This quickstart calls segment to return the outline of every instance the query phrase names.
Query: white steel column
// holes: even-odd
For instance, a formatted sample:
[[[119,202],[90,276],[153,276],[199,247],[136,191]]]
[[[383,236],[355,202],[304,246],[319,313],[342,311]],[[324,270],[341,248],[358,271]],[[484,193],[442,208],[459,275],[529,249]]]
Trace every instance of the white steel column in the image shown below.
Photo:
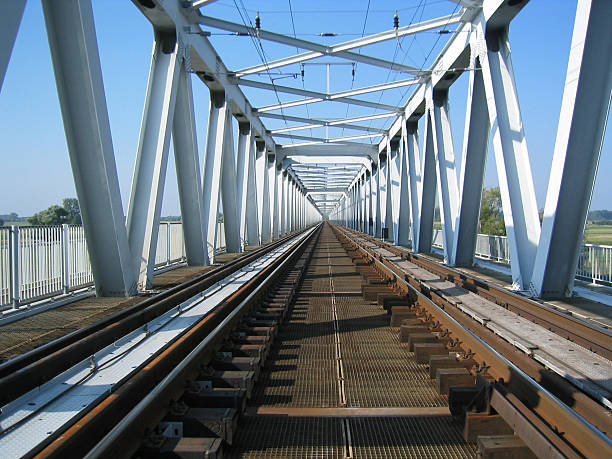
[[[224,93],[211,90],[206,150],[204,162],[203,187],[204,219],[206,231],[207,251],[208,263],[213,263],[216,249],[217,233],[217,225],[221,180],[223,158],[226,145],[225,138],[227,131],[231,129],[231,110],[229,106],[230,101],[226,100]]]
[[[387,157],[385,173],[386,182],[385,205],[385,226],[388,231],[388,236],[387,240],[393,242],[394,240],[394,227],[393,204],[393,185],[392,181],[394,164],[393,150],[397,153],[397,149],[399,145],[399,142],[392,140],[387,142]]]
[[[293,224],[293,197],[294,199],[293,190],[293,179],[291,175],[288,175],[287,192],[287,230],[290,234],[294,229]]]
[[[391,149],[393,157],[390,163],[391,188],[392,225],[390,229],[390,236],[396,245],[398,244],[399,219],[400,203],[401,196],[400,189],[401,185],[400,181],[401,165],[401,158],[402,154],[401,145],[401,140],[395,139],[391,143]]]
[[[365,184],[365,170],[359,181],[359,185],[360,195],[359,194],[360,201],[359,205],[360,211],[360,231],[367,232],[366,219]]]
[[[205,230],[203,212],[204,207],[201,189],[201,177],[198,151],[191,79],[183,61],[180,67],[172,129],[172,134],[182,221],[182,225],[187,261],[189,265],[206,265],[206,259]]]
[[[373,197],[372,201],[374,222],[373,231],[373,236],[380,238],[381,236],[381,221],[380,198],[380,179],[381,161],[379,155],[379,162],[375,166],[373,163],[372,178],[373,181],[372,186]]]
[[[429,109],[425,115],[425,134],[424,138],[425,144],[421,167],[422,173],[421,199],[417,241],[414,246],[414,251],[420,253],[427,253],[431,252],[434,213],[436,189],[436,166],[434,152],[434,134],[431,120],[432,115]]]
[[[240,225],[238,215],[238,206],[235,158],[232,122],[232,114],[230,109],[226,128],[222,162],[222,175],[221,179],[222,199],[222,203],[226,251],[227,253],[236,253],[241,252]]]
[[[385,225],[386,218],[387,200],[387,182],[386,178],[389,155],[387,149],[382,155],[379,155],[379,170],[378,177],[379,189],[377,219],[379,219],[377,223],[377,237],[382,238],[382,230]]]
[[[366,191],[365,189],[366,197],[366,219],[365,217],[366,225],[366,233],[373,236],[373,229],[372,206],[372,175],[370,171],[366,171]]]
[[[149,77],[132,183],[127,220],[128,238],[139,289],[151,288],[155,258],[169,147],[176,97],[179,69],[177,40],[173,34],[164,34],[157,32],[156,36]]]
[[[250,123],[246,122],[239,122],[239,133],[237,157],[236,174],[237,200],[238,218],[241,244],[243,249],[247,244],[247,205],[250,155],[253,142]]]
[[[454,242],[449,263],[454,266],[472,266],[477,238],[479,217],[490,127],[482,71],[475,70],[470,73],[462,154],[460,182],[461,197],[456,229],[454,233]],[[477,59],[472,59],[471,68],[478,68],[479,64]]]
[[[268,155],[265,144],[261,143],[261,147],[263,150],[260,149],[260,145],[258,142],[257,167],[258,169],[257,176],[261,198],[257,197],[260,199],[260,211],[261,219],[260,226],[261,241],[262,243],[270,241],[270,230],[271,226],[270,215],[270,199],[269,184],[268,161]]]
[[[398,229],[396,239],[397,245],[408,246],[410,238],[410,205],[412,197],[410,191],[408,179],[407,162],[407,152],[408,148],[407,143],[409,141],[405,121],[402,124],[401,136],[400,159],[400,174],[399,181],[400,181],[398,221]]]
[[[278,165],[274,162],[271,169],[272,176],[273,182],[273,194],[273,201],[272,234],[274,239],[278,238],[280,234],[280,183],[279,177],[281,166],[280,162]]]
[[[26,0],[11,0],[9,1],[0,2],[0,90],[1,90],[8,65],[14,44],[19,28],[26,2]]]
[[[418,123],[410,120],[406,124],[406,165],[408,169],[408,174],[410,193],[410,202],[411,206],[410,210],[412,225],[412,245],[413,251],[417,251],[417,244],[419,236],[421,193],[422,184],[421,179],[421,163],[418,134]]]
[[[272,231],[274,204],[274,190],[275,164],[274,155],[273,155],[266,151],[264,154],[264,198],[262,216],[262,241],[271,241],[273,236]]]
[[[580,0],[578,4],[564,91],[544,214],[542,232],[539,243],[531,286],[539,297],[559,297],[571,295],[586,220],[600,156],[610,105],[612,90],[612,28],[609,23],[612,16],[612,2],[604,0]]]
[[[356,219],[355,223],[356,227],[356,230],[361,231],[361,217],[362,213],[361,196],[361,178],[358,178],[355,184],[355,195],[356,215]]]
[[[281,170],[280,191],[280,234],[283,235],[287,234],[286,227],[286,190],[287,176],[288,174],[286,170]]]
[[[445,263],[449,262],[453,249],[455,222],[459,207],[458,203],[459,195],[452,138],[448,108],[448,90],[435,90],[428,95],[432,98],[432,133],[436,139],[433,144],[436,163],[438,199],[442,229]]]
[[[252,132],[246,140],[249,144],[247,149],[248,173],[247,183],[246,208],[247,245],[254,246],[261,244],[259,229],[260,231],[258,207],[259,209],[258,198],[258,187],[256,169],[256,144]]]
[[[531,278],[540,232],[540,224],[526,140],[524,133],[513,71],[507,32],[507,31],[490,32],[487,36],[487,51],[480,56],[483,73],[490,122],[493,132],[493,142],[499,181],[512,269],[513,282],[525,290]]]
[[[97,295],[102,296],[128,296],[136,293],[136,285],[125,225],[102,77],[91,2],[85,0],[78,2],[43,2],[43,10],[70,159]]]

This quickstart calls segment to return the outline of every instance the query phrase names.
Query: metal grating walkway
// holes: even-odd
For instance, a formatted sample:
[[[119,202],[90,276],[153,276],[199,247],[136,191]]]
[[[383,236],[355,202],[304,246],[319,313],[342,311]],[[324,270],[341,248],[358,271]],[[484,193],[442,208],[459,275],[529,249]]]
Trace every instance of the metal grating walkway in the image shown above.
[[[361,277],[346,252],[326,224],[323,229],[304,280],[288,319],[280,330],[279,337],[252,398],[249,409],[240,426],[230,457],[362,457],[366,458],[383,457],[475,457],[475,446],[464,442],[460,429],[450,416],[439,414],[447,405],[446,399],[438,394],[425,366],[414,362],[413,355],[389,327],[389,316],[374,302],[365,301],[361,293]],[[387,417],[374,410],[382,408],[413,410],[411,415],[394,414]]]

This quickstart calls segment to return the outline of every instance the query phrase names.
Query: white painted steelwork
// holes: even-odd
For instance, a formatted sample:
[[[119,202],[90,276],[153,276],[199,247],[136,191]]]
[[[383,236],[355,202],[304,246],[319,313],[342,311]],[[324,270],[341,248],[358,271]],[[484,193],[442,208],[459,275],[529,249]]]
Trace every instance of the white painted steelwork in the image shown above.
[[[186,256],[191,265],[211,263],[220,244],[233,253],[326,218],[381,237],[384,231],[395,244],[411,244],[416,252],[431,252],[435,201],[440,204],[445,261],[452,266],[471,266],[479,239],[477,231],[486,153],[489,143],[493,145],[514,283],[534,295],[556,297],[571,294],[575,271],[581,266],[580,245],[598,163],[612,92],[612,31],[606,19],[612,15],[612,3],[607,0],[579,0],[542,227],[540,223],[508,36],[509,24],[529,2],[501,0],[455,0],[458,12],[339,43],[323,44],[203,15],[204,7],[213,1],[154,0],[134,3],[153,26],[154,47],[127,222],[125,228],[90,0],[42,3],[76,188],[81,208],[98,295],[130,295],[150,284],[155,261],[160,210],[170,134],[174,140]],[[400,79],[375,82],[366,87],[324,92],[256,80],[255,74],[323,57],[327,60],[302,65],[349,64],[358,62],[408,74]],[[235,70],[228,69],[209,41],[202,25],[246,36],[256,44],[268,40],[306,51]],[[364,47],[426,31],[448,34],[450,38],[429,68],[416,68],[362,53]],[[463,72],[470,72],[460,171],[457,166],[448,113],[449,88]],[[211,99],[204,166],[199,170],[190,72],[209,87]],[[0,3],[0,86],[4,76],[25,4],[23,0]],[[319,119],[292,115],[290,109],[312,103],[334,101],[385,111],[344,119]],[[242,93],[242,85],[306,98],[254,108]],[[353,97],[410,85],[415,88],[403,107]],[[332,138],[301,135],[297,132],[319,126],[352,129],[357,134]],[[331,174],[331,163],[361,163],[362,167],[344,175]],[[388,130],[354,123],[395,117]],[[286,126],[269,131],[261,119],[283,120]],[[326,172],[322,175],[299,167],[308,163]],[[231,126],[235,119],[241,125],[237,143]],[[286,137],[297,142],[280,145],[275,142]],[[224,224],[220,234],[219,219],[222,206]],[[374,145],[362,140],[379,137]],[[320,200],[312,192],[328,193]],[[18,273],[10,283],[19,284]],[[425,128],[419,133],[419,119]]]

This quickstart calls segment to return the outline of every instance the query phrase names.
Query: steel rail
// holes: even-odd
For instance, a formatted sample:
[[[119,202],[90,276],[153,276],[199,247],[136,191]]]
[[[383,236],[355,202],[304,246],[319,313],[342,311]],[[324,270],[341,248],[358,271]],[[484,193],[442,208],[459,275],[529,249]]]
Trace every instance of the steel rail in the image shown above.
[[[561,336],[574,342],[612,361],[612,334],[610,330],[582,319],[567,315],[546,305],[477,278],[473,276],[443,265],[422,255],[408,254],[409,259],[417,265],[477,294],[550,330]],[[406,251],[400,249],[396,253],[406,255]]]
[[[343,235],[345,240],[355,247],[383,273],[395,281],[397,288],[404,292],[408,292],[416,298],[416,306],[439,322],[440,326],[460,341],[462,346],[474,354],[475,361],[483,362],[482,366],[500,387],[516,398],[517,403],[508,402],[518,411],[525,410],[523,418],[528,424],[530,413],[542,422],[535,428],[546,440],[546,446],[568,457],[605,457],[611,452],[612,440],[605,435],[610,433],[610,416],[609,411],[587,396],[569,382],[547,370],[541,365],[450,304],[439,305],[406,280],[404,273],[387,260],[381,258],[356,242],[351,236],[364,234],[333,225],[337,235]],[[532,449],[543,447],[532,438],[524,439]]]
[[[486,335],[491,342],[496,342],[496,349],[503,349],[505,356],[519,366],[532,378],[552,392],[567,405],[572,407],[579,414],[589,419],[591,423],[603,432],[610,433],[612,429],[610,418],[610,411],[603,406],[562,376],[544,367],[541,363],[534,360],[511,344],[496,335],[486,327],[482,327],[482,333]],[[417,280],[411,279],[415,283],[411,285],[433,302],[443,308],[464,325],[471,328],[480,327],[478,323],[451,304],[446,299],[434,292],[422,288]],[[383,264],[392,272],[392,276],[399,276],[403,279],[407,275],[389,262],[383,259]],[[389,247],[370,237],[365,237],[367,241],[372,241],[388,249]],[[399,256],[405,257],[412,254],[402,251]],[[346,231],[363,237],[363,235],[352,230]]]
[[[420,254],[414,254],[406,249],[383,242],[363,233],[354,232],[361,237],[377,244],[395,254],[449,281],[526,318],[575,343],[612,361],[612,333],[608,329],[581,319],[567,315],[552,308],[528,298],[449,267]]]
[[[312,229],[312,233],[292,247],[256,276],[217,306],[205,317],[178,338],[148,360],[140,370],[69,427],[56,433],[33,452],[34,457],[81,457],[90,453],[90,457],[130,456],[142,442],[146,429],[152,429],[164,417],[172,402],[177,400],[201,370],[202,363],[212,359],[217,349],[230,334],[232,329],[246,313],[250,306],[263,296],[267,288],[303,251],[306,246],[320,231],[320,227]]]
[[[114,342],[121,337],[170,310],[179,304],[289,240],[297,234],[296,232],[198,276],[105,318],[89,326],[82,328],[0,365],[0,406],[4,405],[53,378],[58,374],[92,355],[97,351]]]

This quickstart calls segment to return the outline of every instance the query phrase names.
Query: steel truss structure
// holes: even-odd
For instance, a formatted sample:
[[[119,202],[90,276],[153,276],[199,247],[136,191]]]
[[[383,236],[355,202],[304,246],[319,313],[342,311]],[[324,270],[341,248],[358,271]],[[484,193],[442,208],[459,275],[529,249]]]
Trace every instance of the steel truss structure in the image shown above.
[[[452,266],[469,266],[473,263],[487,147],[492,138],[515,285],[535,296],[552,297],[570,295],[607,120],[612,83],[612,2],[605,0],[579,0],[543,220],[540,226],[528,151],[519,107],[508,37],[508,26],[529,0],[450,0],[462,6],[458,13],[328,46],[203,15],[204,8],[215,0],[132,0],[154,28],[154,45],[126,222],[121,201],[101,71],[91,0],[43,1],[43,9],[71,163],[98,295],[131,295],[151,285],[170,139],[173,143],[188,264],[203,265],[214,262],[218,213],[222,209],[227,252],[240,252],[326,218],[424,253],[431,252],[435,199],[440,205],[445,261]],[[338,58],[408,74],[402,79],[333,94],[254,81],[247,76],[322,57]],[[201,25],[299,48],[305,52],[238,70],[227,69]],[[419,69],[351,50],[425,31],[438,30],[456,25],[443,49],[429,69]],[[470,75],[460,172],[456,168],[448,109],[448,89],[465,70]],[[0,86],[3,81],[26,1],[14,0],[0,4]],[[283,113],[292,107],[324,102],[350,104],[385,112],[342,119],[319,119]],[[191,72],[211,91],[203,171],[199,167]],[[261,107],[252,107],[240,87],[293,94],[303,98]],[[354,96],[414,85],[413,93],[404,106],[375,103]],[[357,131],[352,135],[337,138],[304,136],[297,131],[330,126]],[[269,131],[261,120],[268,118],[299,123]],[[359,123],[382,118],[395,118],[388,129],[373,128]],[[238,140],[233,137],[232,120],[238,121]],[[275,139],[289,138],[298,142],[281,145]],[[419,133],[418,120],[424,118],[424,131]],[[379,144],[358,142],[374,138]]]

